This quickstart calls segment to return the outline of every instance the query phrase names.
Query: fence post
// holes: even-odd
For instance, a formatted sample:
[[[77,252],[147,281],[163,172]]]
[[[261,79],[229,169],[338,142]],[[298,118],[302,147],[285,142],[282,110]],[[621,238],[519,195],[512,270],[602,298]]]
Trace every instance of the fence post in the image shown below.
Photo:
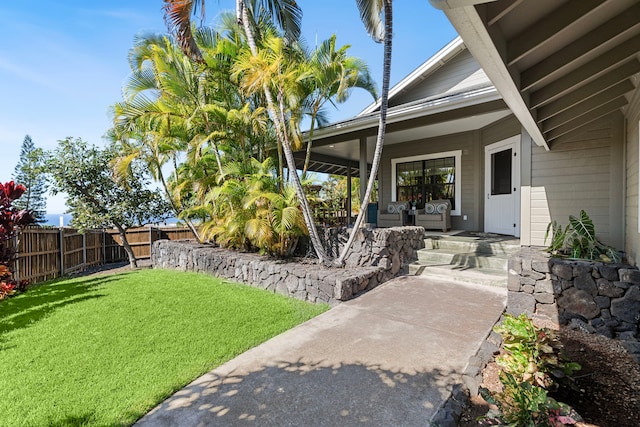
[[[87,263],[87,257],[86,238],[86,229],[84,233],[82,233],[83,241],[83,262],[82,271],[85,271],[87,267],[86,265]]]
[[[19,238],[17,233],[13,237],[13,244],[15,256],[14,267],[14,273],[15,279],[19,284],[20,278],[19,257]],[[18,233],[20,232],[19,230]]]
[[[105,230],[103,227],[102,232],[102,265],[105,265],[106,263],[106,241]]]
[[[65,271],[64,260],[64,228],[60,226],[59,230],[60,250],[60,276],[64,276]]]

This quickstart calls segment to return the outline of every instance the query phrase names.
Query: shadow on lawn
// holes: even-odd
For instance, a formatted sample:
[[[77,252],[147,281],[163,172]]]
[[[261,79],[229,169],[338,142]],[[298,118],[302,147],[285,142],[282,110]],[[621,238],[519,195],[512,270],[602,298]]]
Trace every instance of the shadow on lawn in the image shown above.
[[[104,296],[95,291],[100,286],[118,279],[119,274],[111,276],[101,276],[71,279],[66,278],[31,288],[24,294],[6,300],[0,303],[0,350],[7,349],[2,345],[5,341],[4,335],[11,331],[26,327],[40,320],[50,313],[64,306]]]

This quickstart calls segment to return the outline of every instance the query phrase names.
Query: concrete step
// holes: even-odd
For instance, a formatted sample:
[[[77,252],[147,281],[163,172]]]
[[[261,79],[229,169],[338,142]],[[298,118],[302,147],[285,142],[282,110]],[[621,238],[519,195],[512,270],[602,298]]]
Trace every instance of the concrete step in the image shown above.
[[[469,253],[473,252],[478,253],[498,255],[508,255],[520,250],[520,245],[518,240],[493,239],[480,239],[468,237],[459,237],[455,236],[434,236],[425,238],[425,248],[430,249],[437,249],[446,250],[455,253]]]
[[[427,266],[433,266],[450,265],[467,268],[473,268],[499,270],[506,272],[508,261],[508,255],[499,255],[476,252],[457,253],[453,252],[449,249],[422,249],[417,251],[418,263]]]
[[[507,285],[507,274],[506,270],[486,269],[469,268],[453,265],[426,266],[418,262],[414,262],[409,265],[409,275],[422,276],[431,278],[437,280],[450,281],[502,288],[506,289]]]

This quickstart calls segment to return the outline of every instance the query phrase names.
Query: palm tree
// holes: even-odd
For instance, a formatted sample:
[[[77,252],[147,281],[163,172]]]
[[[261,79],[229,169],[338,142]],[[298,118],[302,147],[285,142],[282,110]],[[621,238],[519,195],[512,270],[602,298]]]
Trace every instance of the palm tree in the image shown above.
[[[356,232],[361,225],[371,196],[383,149],[388,105],[388,98],[390,82],[390,76],[392,45],[392,0],[356,0],[362,20],[368,32],[377,42],[384,41],[383,79],[380,106],[380,112],[377,137],[372,166],[364,196],[361,202],[360,210],[348,240],[336,261],[338,265],[343,265],[347,255],[355,239]],[[384,17],[384,28],[381,19],[382,13]]]
[[[243,27],[248,45],[252,55],[258,58],[258,49],[256,41],[255,22],[251,17],[255,18],[264,13],[268,14],[280,28],[284,29],[286,38],[290,40],[296,40],[300,33],[300,25],[302,13],[295,0],[236,0],[236,14],[239,24]],[[300,179],[296,172],[296,166],[291,145],[283,116],[284,110],[283,99],[274,96],[269,86],[266,82],[261,85],[267,105],[267,110],[273,122],[276,135],[282,147],[288,170],[292,172],[290,176],[299,199],[304,217],[316,255],[321,263],[329,263],[330,259],[324,249],[317,230],[312,212]],[[193,39],[190,27],[190,18],[196,3],[204,7],[204,0],[197,2],[193,0],[165,0],[165,18],[170,28],[176,32],[178,38],[184,37]],[[194,43],[184,39],[181,43],[184,52],[195,60],[199,60],[201,53],[193,50]]]
[[[316,124],[320,125],[324,124],[323,117],[321,110],[327,102],[334,103],[334,101],[340,103],[345,102],[352,88],[361,88],[367,90],[375,100],[378,96],[377,91],[366,64],[358,58],[347,55],[347,51],[350,46],[346,45],[336,51],[336,36],[332,35],[329,39],[322,42],[312,53],[308,63],[313,78],[305,80],[308,84],[308,95],[305,101],[307,114],[311,119],[307,142],[306,156],[302,172],[303,180],[306,174],[310,160],[313,138],[313,134]]]

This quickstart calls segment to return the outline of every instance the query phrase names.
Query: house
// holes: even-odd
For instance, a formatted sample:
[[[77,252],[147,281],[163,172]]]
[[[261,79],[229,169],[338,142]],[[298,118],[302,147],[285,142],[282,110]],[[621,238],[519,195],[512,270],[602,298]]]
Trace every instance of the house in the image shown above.
[[[569,216],[584,209],[594,222],[599,239],[608,244],[625,250],[632,265],[640,261],[640,223],[638,205],[639,174],[640,68],[640,0],[430,0],[433,6],[444,11],[460,36],[391,89],[384,151],[378,175],[380,212],[391,202],[407,200],[420,204],[432,198],[448,198],[452,205],[452,228],[518,236],[522,246],[543,246],[547,224],[553,220],[566,224]],[[371,161],[377,130],[377,104],[373,104],[353,119],[323,127],[314,134],[313,168],[324,172],[364,175]]]

